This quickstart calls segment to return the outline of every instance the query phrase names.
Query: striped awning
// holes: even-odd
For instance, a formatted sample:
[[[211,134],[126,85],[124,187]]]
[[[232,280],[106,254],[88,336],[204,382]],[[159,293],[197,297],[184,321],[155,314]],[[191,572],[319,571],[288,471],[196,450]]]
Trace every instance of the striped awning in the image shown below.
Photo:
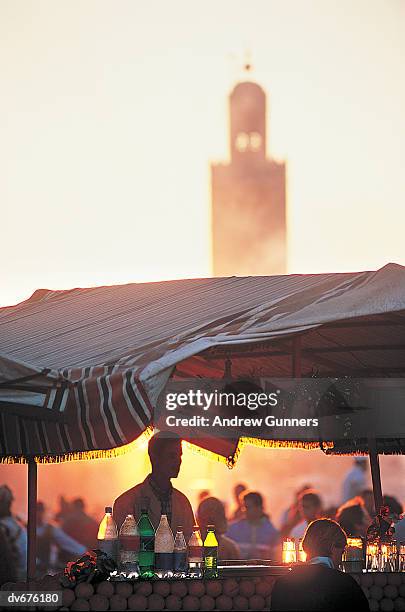
[[[132,442],[153,423],[153,412],[157,398],[170,376],[199,376],[222,377],[230,359],[234,376],[248,375],[253,368],[268,376],[291,376],[291,338],[301,337],[303,371],[316,370],[326,374],[405,376],[405,268],[394,263],[376,271],[357,273],[192,279],[57,291],[39,290],[27,302],[0,309],[0,384],[0,410],[4,435],[0,437],[0,457],[11,460],[34,455],[48,461],[107,454]],[[21,362],[42,378],[25,381],[23,390],[15,387],[16,369]],[[232,448],[223,442],[219,453],[232,454]]]

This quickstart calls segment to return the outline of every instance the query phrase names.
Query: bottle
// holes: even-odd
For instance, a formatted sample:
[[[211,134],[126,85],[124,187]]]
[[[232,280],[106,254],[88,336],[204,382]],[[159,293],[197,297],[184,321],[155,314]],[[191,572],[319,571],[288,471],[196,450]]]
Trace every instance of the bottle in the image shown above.
[[[153,577],[154,573],[154,565],[155,557],[154,553],[155,533],[153,526],[148,516],[149,500],[148,498],[141,498],[141,515],[137,525],[139,536],[139,547],[138,562],[141,576],[145,577]]]
[[[97,537],[98,543],[98,548],[108,555],[117,563],[118,559],[118,532],[116,524],[112,515],[112,507],[105,507],[105,514],[100,524]]]
[[[119,534],[119,564],[120,570],[128,574],[138,571],[139,567],[138,565],[139,543],[139,535],[136,522],[133,514],[128,514],[125,519],[121,527]]]
[[[156,531],[155,538],[155,570],[173,571],[173,563],[174,541],[173,534],[168,521],[166,514],[162,514],[159,525]]]
[[[204,541],[204,578],[218,578],[217,560],[218,554],[218,542],[214,532],[215,525],[207,525],[207,533],[206,537]]]
[[[174,571],[176,572],[187,573],[187,547],[183,532],[183,527],[178,525],[176,535],[174,541]]]
[[[189,570],[190,574],[200,576],[202,572],[203,566],[203,545],[199,527],[198,525],[193,525],[193,532],[189,540],[188,545],[188,558]]]

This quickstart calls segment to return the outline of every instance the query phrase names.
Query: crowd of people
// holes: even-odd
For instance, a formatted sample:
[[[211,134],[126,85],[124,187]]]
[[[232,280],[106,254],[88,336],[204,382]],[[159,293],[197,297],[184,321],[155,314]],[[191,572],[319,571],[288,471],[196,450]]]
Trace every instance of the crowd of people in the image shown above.
[[[86,513],[85,502],[81,497],[68,501],[62,496],[59,501],[60,506],[52,520],[48,518],[47,508],[42,501],[37,501],[37,519],[36,523],[37,543],[37,573],[39,577],[47,573],[55,573],[63,569],[68,561],[76,559],[82,555],[89,549],[97,548],[97,539],[98,525],[95,519]],[[25,580],[27,559],[27,529],[22,519],[13,512],[13,504],[14,498],[12,490],[6,485],[1,485],[0,490],[0,564],[0,583]]]
[[[182,447],[181,440],[157,434],[148,444],[152,470],[147,478],[118,497],[114,505],[114,516],[119,528],[128,512],[138,517],[140,499],[147,497],[149,501],[149,513],[152,523],[157,527],[163,506],[173,530],[179,525],[183,526],[186,538],[190,536],[195,522],[199,524],[203,537],[209,524],[214,524],[219,545],[218,559],[269,559],[280,562],[282,541],[287,537],[302,538],[308,535],[308,526],[320,520],[333,521],[346,536],[364,536],[375,514],[372,491],[366,488],[367,460],[361,457],[354,459],[353,467],[343,482],[340,507],[325,508],[321,494],[308,483],[299,487],[290,505],[285,508],[277,525],[268,512],[262,494],[242,483],[235,485],[233,505],[227,514],[224,502],[207,491],[202,491],[195,514],[187,497],[172,485],[171,479],[177,477],[181,464]],[[37,559],[38,575],[59,571],[70,560],[78,558],[87,550],[97,548],[98,522],[87,513],[85,501],[81,498],[67,500],[61,497],[59,507],[52,520],[47,519],[47,507],[40,500],[37,505]],[[1,485],[0,490],[0,566],[0,582],[24,579],[26,570],[27,540],[26,526],[13,512],[13,493],[7,485]],[[387,495],[384,500],[393,516],[399,518],[403,510],[399,500]],[[396,523],[396,539],[405,542],[405,519]]]
[[[208,523],[216,524],[220,540],[219,556],[224,559],[235,558],[249,559],[260,558],[281,560],[281,543],[286,538],[303,538],[309,524],[318,519],[325,518],[335,520],[343,529],[347,536],[356,537],[364,537],[376,514],[372,489],[366,488],[367,457],[356,457],[350,470],[343,481],[341,497],[342,503],[337,507],[325,507],[320,493],[309,484],[299,487],[290,506],[282,512],[279,526],[275,525],[266,511],[261,493],[248,489],[246,484],[238,483],[234,488],[234,508],[227,521],[225,514],[225,506],[219,499],[210,496],[206,490],[197,511],[198,524],[204,529]],[[393,496],[385,495],[383,499],[384,504],[388,506],[390,515],[397,521],[395,525],[395,536],[398,541],[405,541],[405,519],[400,519],[403,512],[402,504]],[[226,546],[221,546],[221,541],[225,538]],[[230,551],[236,556],[231,558]]]

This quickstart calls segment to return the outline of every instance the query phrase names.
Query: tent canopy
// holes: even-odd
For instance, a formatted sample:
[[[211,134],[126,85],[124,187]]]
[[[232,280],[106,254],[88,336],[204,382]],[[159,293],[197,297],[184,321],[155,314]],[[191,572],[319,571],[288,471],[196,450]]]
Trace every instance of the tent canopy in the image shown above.
[[[192,279],[57,291],[39,290],[28,300],[15,306],[0,309],[0,384],[0,412],[8,443],[0,438],[0,457],[9,459],[35,455],[49,461],[102,455],[133,441],[153,422],[153,408],[169,377],[223,377],[227,367],[234,377],[251,375],[270,376],[292,376],[297,357],[292,348],[300,337],[300,369],[303,376],[315,373],[324,376],[405,376],[405,267],[390,264],[376,271],[357,273]],[[35,402],[35,381],[25,382],[25,392],[31,392],[31,403],[59,418],[36,417],[35,412],[16,412],[18,390],[12,381],[19,378],[18,366],[20,362],[48,381],[41,388],[64,389],[56,401]],[[222,454],[230,454],[229,444],[213,449]]]

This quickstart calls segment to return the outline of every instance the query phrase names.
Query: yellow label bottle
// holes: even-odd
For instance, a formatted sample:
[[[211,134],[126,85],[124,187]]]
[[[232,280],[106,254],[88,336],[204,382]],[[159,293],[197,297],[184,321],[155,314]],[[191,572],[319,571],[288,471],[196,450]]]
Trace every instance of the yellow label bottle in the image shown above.
[[[204,541],[204,577],[210,579],[214,578],[218,578],[217,557],[218,559],[218,542],[214,532],[215,526],[213,525],[208,525],[206,537]]]

